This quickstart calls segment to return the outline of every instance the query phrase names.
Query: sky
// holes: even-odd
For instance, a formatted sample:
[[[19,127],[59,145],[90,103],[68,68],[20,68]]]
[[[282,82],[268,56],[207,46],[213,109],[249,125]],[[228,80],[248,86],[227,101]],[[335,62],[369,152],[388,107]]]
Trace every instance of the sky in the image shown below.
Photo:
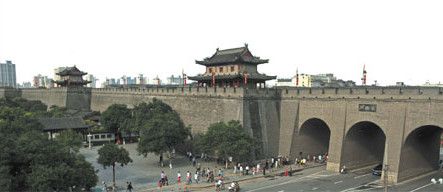
[[[201,60],[214,54],[217,48],[224,49],[242,47],[247,42],[251,53],[264,59],[269,59],[269,63],[258,66],[259,72],[283,78],[288,78],[294,76],[298,67],[299,73],[311,74],[332,73],[340,79],[352,80],[361,85],[363,65],[366,67],[368,84],[392,85],[399,81],[409,85],[420,85],[428,81],[432,83],[443,83],[443,1],[375,1],[321,1],[317,0],[301,1],[255,1],[167,0],[127,0],[123,1],[107,0],[77,0],[73,1],[61,0],[0,0],[0,61],[11,60],[16,66],[17,82],[32,81],[32,77],[40,74],[53,77],[55,68],[75,65],[81,70],[98,77],[100,83],[107,78],[118,78],[124,75],[136,77],[137,74],[143,74],[151,80],[157,76],[165,81],[168,76],[181,74],[183,70],[190,77],[206,71],[203,66],[195,64],[195,60]]]

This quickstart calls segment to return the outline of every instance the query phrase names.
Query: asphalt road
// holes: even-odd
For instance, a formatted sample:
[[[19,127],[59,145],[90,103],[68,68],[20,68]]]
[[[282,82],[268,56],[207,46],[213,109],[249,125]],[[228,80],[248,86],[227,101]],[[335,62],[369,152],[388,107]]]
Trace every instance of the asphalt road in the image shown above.
[[[292,177],[279,176],[253,180],[244,183],[240,183],[241,191],[250,192],[295,192],[318,191],[338,191],[342,192],[355,191],[384,191],[383,184],[380,180],[380,176],[373,176],[370,169],[361,170],[356,172],[349,173],[344,175],[331,172],[325,170],[325,167],[316,167],[318,168],[307,169],[294,174]],[[425,191],[443,191],[443,184],[430,184],[430,178],[441,178],[443,175],[439,173],[431,175],[406,183],[388,187],[388,191],[408,191],[412,192]]]

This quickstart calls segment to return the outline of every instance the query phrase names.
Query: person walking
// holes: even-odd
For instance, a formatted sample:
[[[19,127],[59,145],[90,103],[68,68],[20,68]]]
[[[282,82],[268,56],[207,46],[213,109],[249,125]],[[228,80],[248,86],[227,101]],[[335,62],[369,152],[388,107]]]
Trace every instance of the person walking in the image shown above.
[[[198,176],[199,178],[199,173],[198,172],[194,175],[195,183],[198,184],[198,178],[199,180]]]
[[[255,165],[252,170],[252,172],[253,170],[252,175],[255,176],[256,170]]]
[[[178,171],[177,176],[177,181],[178,183],[181,182],[181,175],[180,171]]]
[[[249,169],[249,165],[247,165],[245,169],[245,175],[248,175]]]
[[[163,186],[165,183],[165,175],[164,171],[161,171],[161,182]]]
[[[242,176],[243,174],[244,176],[243,168],[241,165],[239,170]]]
[[[187,183],[188,185],[191,184],[192,180],[191,182],[191,174],[188,170],[187,172]]]
[[[234,164],[234,172],[232,173],[236,174],[237,170],[237,166],[238,165]]]
[[[292,167],[290,165],[289,170],[289,176],[292,176]]]

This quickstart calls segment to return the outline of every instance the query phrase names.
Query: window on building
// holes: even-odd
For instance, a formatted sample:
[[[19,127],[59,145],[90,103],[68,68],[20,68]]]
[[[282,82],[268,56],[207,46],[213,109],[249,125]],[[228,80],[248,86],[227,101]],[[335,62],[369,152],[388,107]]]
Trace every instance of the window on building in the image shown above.
[[[223,72],[223,67],[220,67],[219,70],[219,72]]]
[[[95,135],[94,137],[95,139],[99,139],[100,136],[99,135]]]
[[[231,72],[235,71],[234,70],[234,66],[231,66]]]
[[[101,136],[101,139],[105,139],[106,137],[105,133],[104,135],[103,133]]]
[[[211,68],[209,68],[209,73],[213,73],[213,69]]]
[[[111,138],[113,136],[111,134],[107,134],[107,138]]]

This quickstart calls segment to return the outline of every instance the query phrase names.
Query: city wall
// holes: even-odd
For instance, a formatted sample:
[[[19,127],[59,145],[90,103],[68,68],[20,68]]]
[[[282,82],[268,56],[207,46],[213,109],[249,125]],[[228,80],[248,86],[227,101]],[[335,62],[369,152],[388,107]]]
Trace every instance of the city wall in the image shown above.
[[[330,140],[328,146],[329,160],[327,169],[337,171],[344,165],[353,168],[368,166],[381,162],[389,165],[389,173],[390,180],[397,182],[435,170],[435,166],[433,162],[423,164],[430,156],[414,153],[418,149],[428,151],[428,143],[411,144],[420,139],[421,133],[416,134],[417,130],[430,130],[436,128],[439,136],[443,123],[443,88],[413,87],[357,87],[355,88],[295,88],[287,89],[197,88],[112,89],[68,89],[64,88],[42,89],[0,89],[0,94],[7,96],[19,96],[32,100],[40,100],[48,105],[65,106],[76,109],[103,111],[110,105],[116,103],[125,104],[131,107],[142,102],[148,102],[155,98],[162,100],[178,111],[186,125],[191,125],[193,134],[204,132],[211,123],[222,121],[239,120],[250,134],[260,139],[263,144],[264,156],[289,155],[293,158],[300,154],[304,149],[298,148],[297,141],[301,141],[300,130],[310,120],[315,119],[326,124],[330,132]],[[381,129],[379,138],[373,141],[364,137],[367,147],[360,146],[362,138],[348,136],[352,129],[364,129],[372,126]],[[375,106],[373,111],[361,108],[362,105]],[[429,141],[437,141],[438,137],[429,137]]]

